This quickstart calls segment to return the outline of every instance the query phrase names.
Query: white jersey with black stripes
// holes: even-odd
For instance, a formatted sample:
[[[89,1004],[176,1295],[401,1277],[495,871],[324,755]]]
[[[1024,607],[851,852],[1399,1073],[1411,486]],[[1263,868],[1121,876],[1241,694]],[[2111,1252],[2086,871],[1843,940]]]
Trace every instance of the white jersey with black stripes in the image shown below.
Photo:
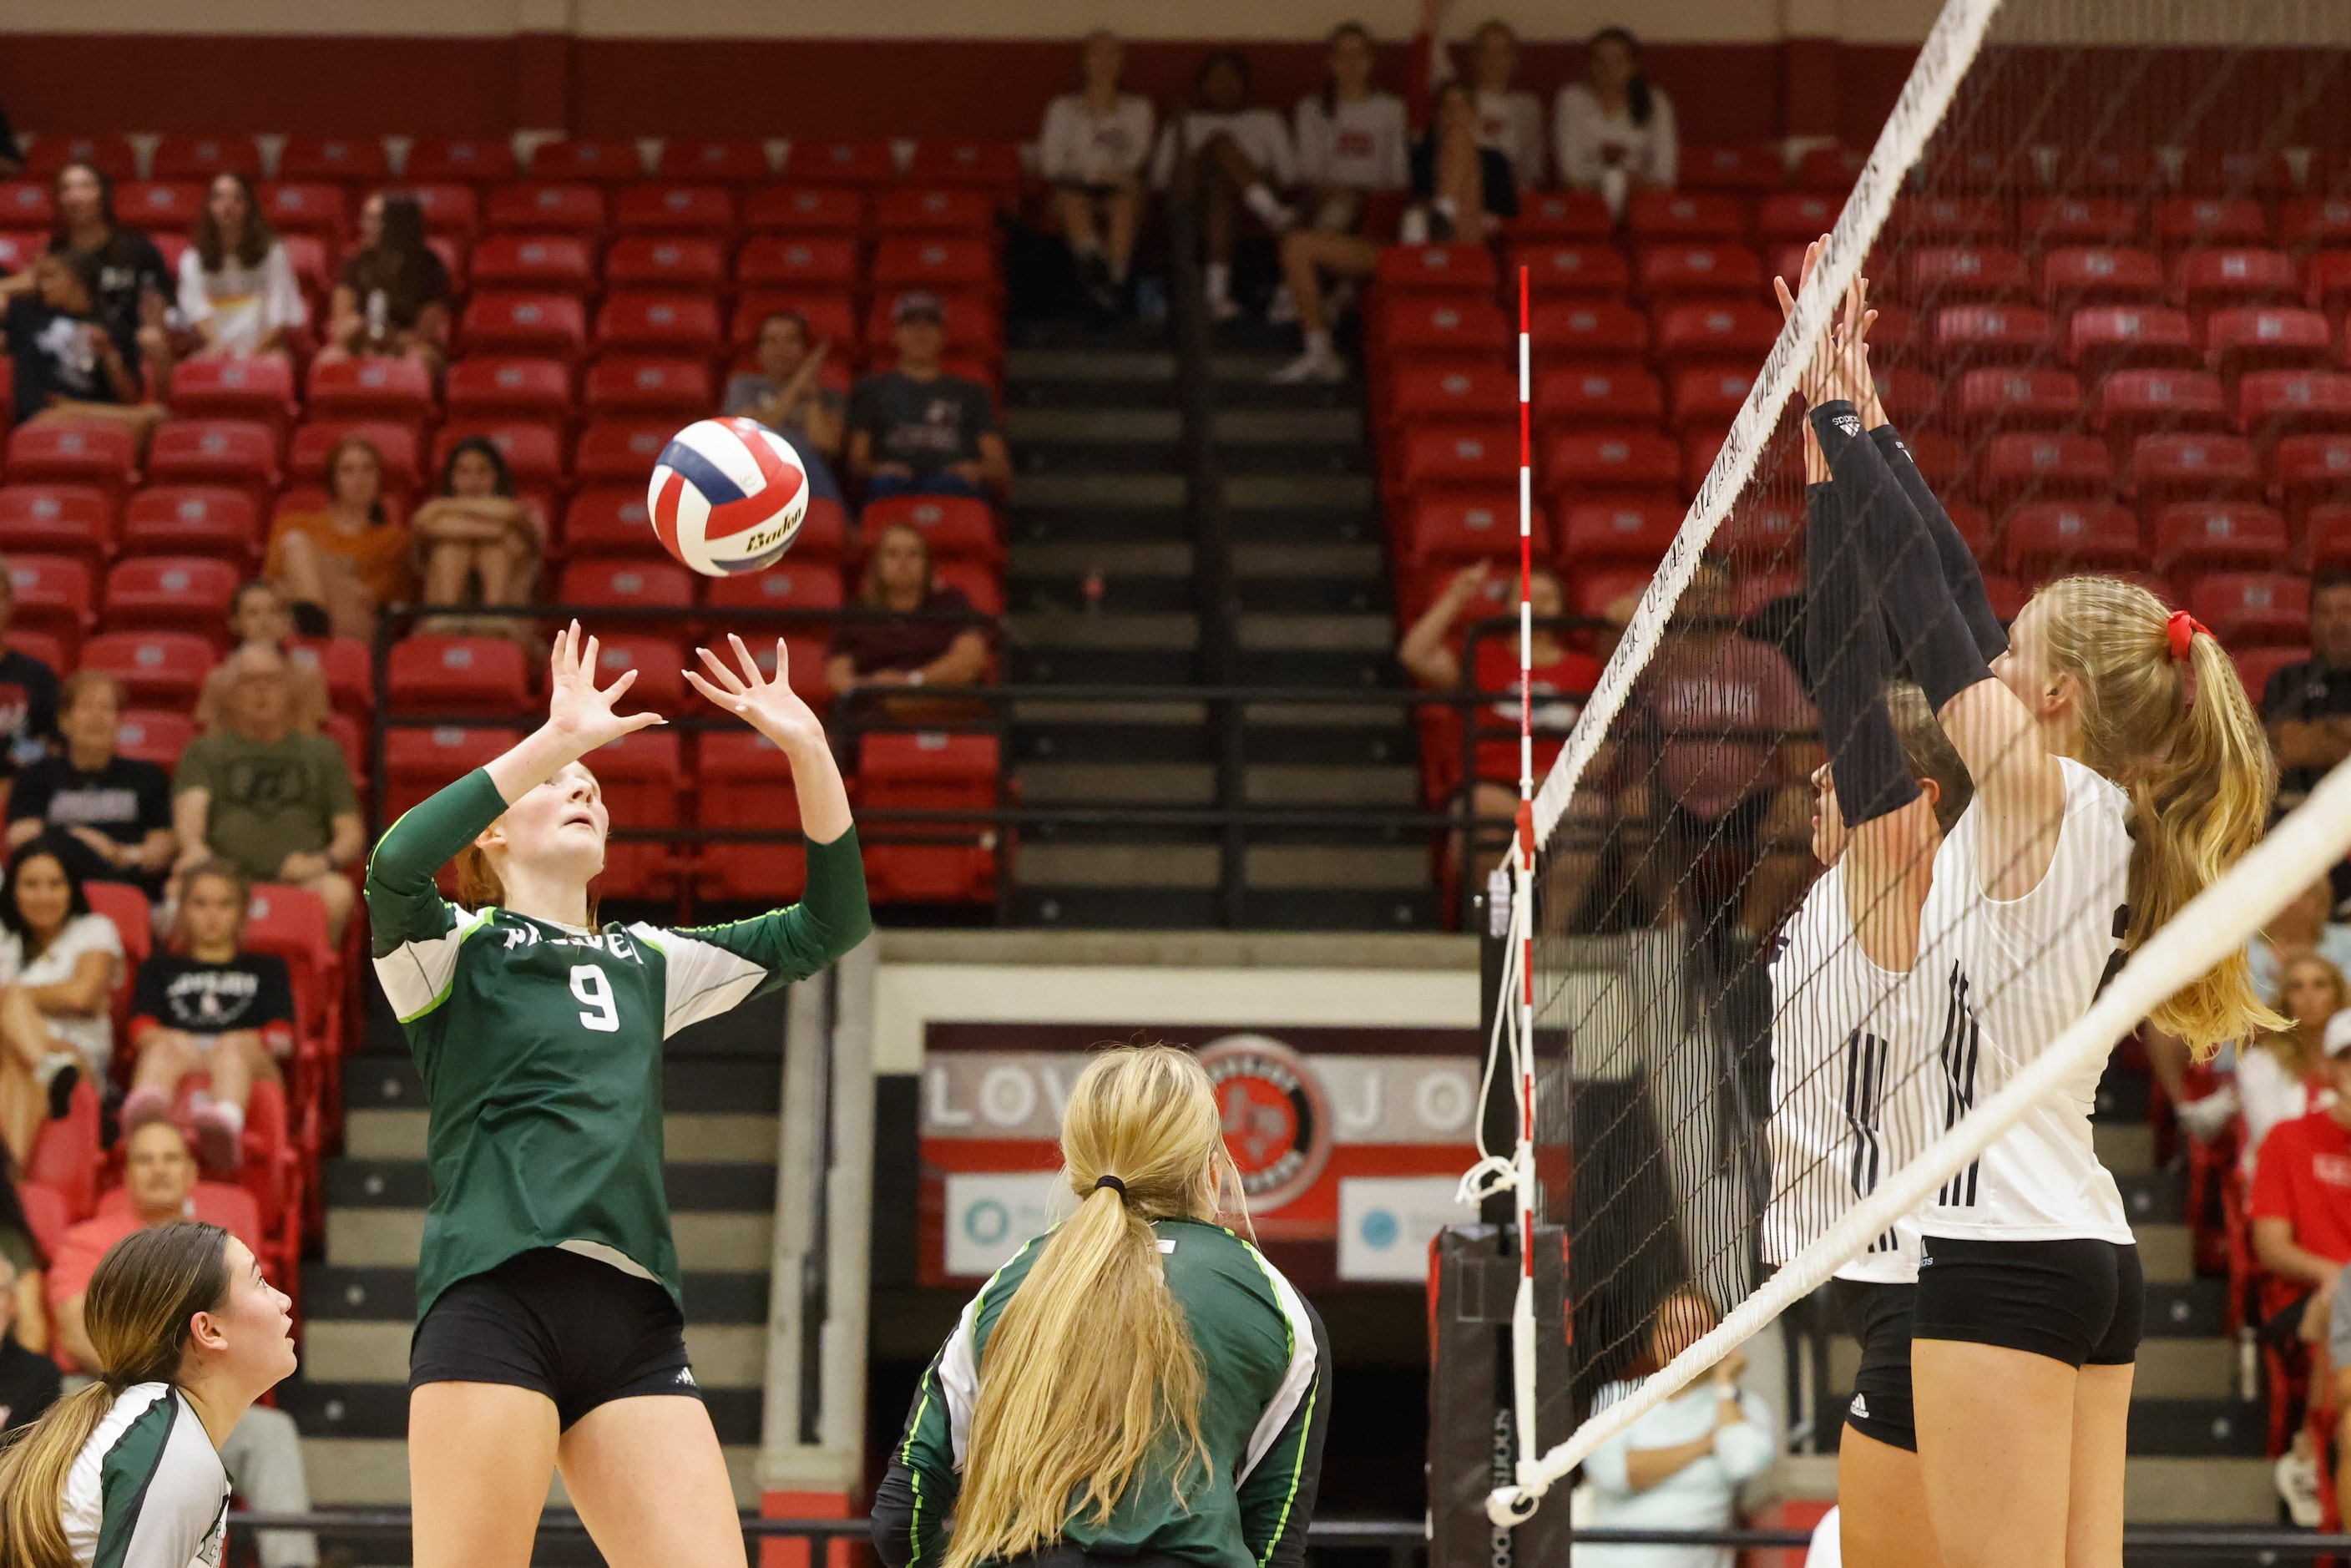
[[[1939,992],[1931,974],[1883,970],[1863,952],[1852,923],[1841,863],[1818,877],[1785,928],[1782,946],[1770,967],[1773,1003],[1771,1150],[1772,1195],[1762,1221],[1762,1255],[1766,1262],[1783,1263],[1920,1150],[1938,1124],[1940,1079],[1933,1066],[1930,1045]],[[1915,1281],[1920,1251],[1917,1217],[1907,1215],[1836,1272],[1839,1278],[1878,1283]]]
[[[2085,1012],[2122,957],[2131,844],[2128,798],[2119,787],[2077,761],[2060,758],[2066,793],[2061,831],[2048,868],[2033,890],[2012,901],[1993,900],[1982,891],[1980,801],[1962,814],[1938,855],[1922,923],[1920,969],[1932,971],[1943,985],[1937,1042],[1943,1103],[1938,1126],[1949,1126],[2002,1087]],[[2093,1059],[1945,1186],[1924,1211],[1925,1236],[1991,1240],[2097,1239],[2126,1246],[2134,1240],[2115,1180],[2097,1160],[2090,1119],[2104,1061]]]

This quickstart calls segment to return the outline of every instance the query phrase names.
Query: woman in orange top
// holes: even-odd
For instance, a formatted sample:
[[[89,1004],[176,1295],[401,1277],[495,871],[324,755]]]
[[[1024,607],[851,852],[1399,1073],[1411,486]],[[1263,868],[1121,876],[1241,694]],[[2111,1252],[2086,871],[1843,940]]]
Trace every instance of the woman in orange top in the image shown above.
[[[335,634],[371,639],[377,612],[382,604],[413,598],[413,554],[409,528],[388,519],[382,497],[383,462],[378,448],[362,437],[351,435],[336,442],[327,455],[328,503],[322,510],[281,516],[272,528],[264,574],[278,584],[297,607],[298,622],[306,603],[324,614]]]

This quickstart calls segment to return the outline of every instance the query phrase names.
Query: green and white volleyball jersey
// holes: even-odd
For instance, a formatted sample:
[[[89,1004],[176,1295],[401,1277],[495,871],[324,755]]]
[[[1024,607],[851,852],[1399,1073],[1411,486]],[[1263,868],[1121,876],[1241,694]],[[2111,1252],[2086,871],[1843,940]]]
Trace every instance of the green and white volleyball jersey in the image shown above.
[[[224,1464],[194,1411],[172,1385],[142,1382],[120,1395],[68,1470],[60,1515],[73,1561],[89,1568],[216,1568],[222,1560],[231,1487]]]
[[[476,769],[407,813],[385,833],[370,861],[366,888],[377,974],[405,1030],[426,1090],[431,1115],[427,1156],[432,1187],[416,1292],[419,1320],[444,1288],[533,1248],[565,1247],[661,1282],[675,1299],[682,1290],[663,1183],[662,1045],[668,1036],[766,990],[820,972],[872,928],[856,832],[807,849],[807,889],[800,904],[748,921],[683,931],[611,922],[592,932],[492,908],[467,912],[440,898],[434,873],[506,810],[487,773]]]
[[[1105,1521],[1076,1510],[1063,1526],[1062,1543],[1087,1553],[1118,1557],[1156,1552],[1214,1568],[1296,1568],[1303,1560],[1306,1527],[1313,1510],[1330,1410],[1331,1354],[1320,1318],[1284,1276],[1249,1242],[1213,1224],[1174,1218],[1155,1222],[1168,1286],[1181,1307],[1205,1376],[1199,1420],[1210,1472],[1186,1477],[1179,1497],[1169,1458],[1144,1464]],[[906,1427],[872,1505],[874,1544],[886,1568],[934,1568],[945,1559],[988,1336],[1044,1250],[1049,1236],[1033,1239],[974,1297],[918,1385]]]

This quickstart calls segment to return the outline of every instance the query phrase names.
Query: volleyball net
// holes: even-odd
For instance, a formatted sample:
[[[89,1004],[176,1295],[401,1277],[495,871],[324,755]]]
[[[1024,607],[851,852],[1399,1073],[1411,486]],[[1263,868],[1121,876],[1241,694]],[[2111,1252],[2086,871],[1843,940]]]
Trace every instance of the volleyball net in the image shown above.
[[[2349,61],[2340,8],[2304,0],[2207,6],[2169,0],[1949,0],[1848,196],[1771,195],[1754,212],[1767,268],[1795,285],[1805,235],[1825,234],[1813,271],[1757,370],[1752,291],[1711,302],[1724,351],[1708,355],[1709,321],[1672,319],[1656,345],[1680,411],[1734,377],[1752,383],[1662,561],[1623,561],[1640,600],[1555,764],[1538,781],[1526,743],[1507,963],[1488,1066],[1516,1095],[1519,1135],[1464,1177],[1465,1195],[1514,1199],[1522,1274],[1511,1327],[1517,1478],[1489,1500],[1497,1524],[1524,1518],[1553,1483],[1846,1265],[1893,1247],[1899,1223],[1944,1192],[1969,1192],[1983,1154],[2049,1094],[2074,1090],[2172,993],[2224,960],[2351,843],[2351,777],[2287,778],[2293,809],[2258,848],[2109,973],[2090,1012],[2033,1051],[1973,1020],[2025,1011],[2034,964],[1954,978],[1949,930],[1921,925],[1915,967],[1938,990],[1924,1050],[1891,1050],[1896,1010],[1920,1002],[1844,952],[1872,911],[1841,901],[1842,938],[1791,925],[1817,876],[1814,773],[1851,783],[1897,738],[1905,777],[1930,773],[1931,708],[1912,686],[1935,633],[1896,592],[1905,563],[1808,527],[1803,377],[1855,278],[1868,279],[1876,408],[1901,437],[1868,472],[1902,495],[1918,526],[1903,548],[1934,559],[1989,661],[2034,589],[2084,572],[2137,580],[2219,634],[2252,700],[2306,638],[2308,568],[2330,558],[2351,420],[2335,348],[2350,290],[2325,253],[2350,249],[2351,107],[2329,89]],[[1537,1387],[1534,1236],[1554,1225],[1566,1236],[1572,1389]],[[2060,948],[2118,935],[2117,887],[2058,860],[2037,893]],[[1613,582],[1606,527],[1567,525],[1582,607]],[[1851,680],[1882,668],[1883,719],[1852,721]],[[1521,331],[1530,455],[1545,419]],[[1520,650],[1541,664],[1531,618]]]

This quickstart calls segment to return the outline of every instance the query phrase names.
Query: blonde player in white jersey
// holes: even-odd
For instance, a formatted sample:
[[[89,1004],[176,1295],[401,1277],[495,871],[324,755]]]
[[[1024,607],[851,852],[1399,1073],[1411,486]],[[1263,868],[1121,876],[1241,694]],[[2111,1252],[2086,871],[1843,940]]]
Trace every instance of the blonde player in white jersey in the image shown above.
[[[2042,588],[2012,624],[2011,647],[1986,667],[1941,565],[1932,527],[1915,507],[1873,507],[1861,536],[1887,628],[1975,779],[1976,799],[1938,852],[1921,927],[1921,962],[1939,964],[1949,982],[1941,1053],[1949,1122],[2000,1089],[2085,1012],[2124,953],[2166,923],[2262,836],[2275,783],[2264,733],[2228,657],[2207,629],[2137,586],[2101,577],[2065,578]],[[2096,1161],[2088,1120],[2100,1064],[2092,1061],[1945,1186],[1923,1217],[1924,1251],[1913,1333],[1913,1388],[1928,1506],[1948,1568],[2120,1568],[2126,1416],[2144,1301],[2136,1247],[2114,1181]],[[1810,416],[1837,486],[1856,496],[1901,492],[1903,483],[1865,426],[1874,398],[1866,361],[1864,285],[1855,286],[1824,402]],[[2241,954],[2189,983],[2150,1016],[2201,1052],[2279,1022],[2258,1000]]]

